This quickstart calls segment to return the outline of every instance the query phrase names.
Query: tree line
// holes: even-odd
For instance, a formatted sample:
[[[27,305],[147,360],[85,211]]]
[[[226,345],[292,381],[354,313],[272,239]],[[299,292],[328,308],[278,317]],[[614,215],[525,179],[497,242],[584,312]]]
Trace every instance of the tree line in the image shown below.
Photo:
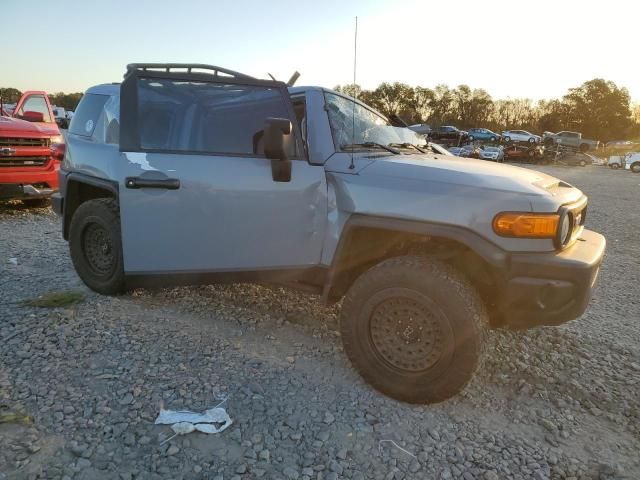
[[[508,129],[522,129],[534,132],[570,130],[581,132],[587,138],[606,141],[640,137],[640,105],[632,105],[628,90],[604,79],[593,79],[571,89],[560,99],[533,101],[529,99],[493,99],[489,93],[482,89],[472,89],[465,84],[452,89],[445,85],[438,85],[434,88],[412,87],[403,83],[383,83],[373,90],[365,90],[356,84],[336,86],[335,90],[354,96],[388,116],[396,115],[409,124],[424,123],[434,126],[451,124],[463,129],[478,127],[488,128],[498,132]]]
[[[52,94],[47,94],[52,105],[62,107],[66,110],[76,111],[75,110],[83,94],[79,92],[75,93],[70,93],[59,92]],[[0,88],[0,95],[2,98],[2,103],[9,104],[17,103],[23,94],[19,89],[8,87],[10,88]]]
[[[380,84],[375,90],[364,90],[358,85],[335,86],[335,90],[354,96],[388,116],[397,115],[409,124],[424,123],[434,126],[452,124],[462,128],[484,127],[497,131],[508,129],[523,129],[538,133],[545,131],[573,130],[582,132],[585,137],[605,141],[640,137],[640,104],[632,105],[628,90],[604,79],[593,79],[571,89],[560,99],[533,101],[529,99],[494,99],[483,89],[472,89],[464,84],[452,89],[445,85],[438,85],[434,88],[414,87],[398,82]],[[58,92],[48,95],[52,104],[74,111],[83,94]],[[3,103],[16,103],[23,93],[16,88],[0,88]]]

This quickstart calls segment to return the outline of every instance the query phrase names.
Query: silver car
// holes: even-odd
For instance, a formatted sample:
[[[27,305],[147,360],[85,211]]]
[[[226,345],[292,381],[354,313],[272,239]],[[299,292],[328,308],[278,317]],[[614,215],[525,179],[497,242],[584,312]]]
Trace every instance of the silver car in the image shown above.
[[[508,130],[501,133],[504,142],[521,142],[536,143],[540,143],[542,138],[527,131],[521,130]]]

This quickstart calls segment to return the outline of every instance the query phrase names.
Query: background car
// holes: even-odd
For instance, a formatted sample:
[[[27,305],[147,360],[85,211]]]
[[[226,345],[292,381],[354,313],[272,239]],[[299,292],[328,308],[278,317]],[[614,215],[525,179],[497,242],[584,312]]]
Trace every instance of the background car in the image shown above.
[[[447,150],[452,154],[460,157],[471,158],[479,158],[481,150],[479,148],[472,145],[466,145],[459,147],[451,147]]]
[[[541,142],[541,137],[533,134],[527,131],[521,130],[509,130],[501,132],[502,137],[505,142],[520,142],[537,143]]]
[[[544,149],[541,147],[536,145],[532,146],[509,145],[503,149],[504,159],[508,160],[517,159],[526,159],[530,161],[544,157]]]
[[[504,154],[503,148],[495,146],[487,146],[480,148],[480,152],[479,157],[480,159],[496,161],[497,162],[504,162],[505,155]]]
[[[488,129],[482,128],[472,128],[468,130],[468,136],[470,140],[479,140],[495,142],[501,140],[501,135],[498,134]]]
[[[456,140],[465,139],[467,136],[467,132],[459,129],[454,126],[440,126],[430,132],[430,138],[440,140],[444,139],[449,140]]]

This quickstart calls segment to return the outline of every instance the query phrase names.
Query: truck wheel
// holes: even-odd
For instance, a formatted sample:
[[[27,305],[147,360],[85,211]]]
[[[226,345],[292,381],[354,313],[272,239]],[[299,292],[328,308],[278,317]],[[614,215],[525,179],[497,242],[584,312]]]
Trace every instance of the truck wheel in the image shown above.
[[[114,199],[100,198],[81,203],[73,215],[70,226],[69,245],[71,258],[77,273],[85,284],[94,291],[105,294],[114,294],[124,291],[124,277],[119,214],[118,207]]]
[[[30,199],[23,199],[21,200],[24,205],[30,208],[42,208],[46,207],[50,205],[50,199],[48,198],[34,198]]]
[[[615,169],[617,169],[621,166],[617,163],[613,163],[615,164],[611,164],[610,167],[610,168]]]
[[[346,354],[363,378],[379,391],[396,399],[412,403],[433,403],[445,400],[460,392],[471,378],[480,363],[484,347],[484,329],[488,322],[488,316],[479,295],[461,275],[449,266],[439,261],[417,256],[405,256],[388,259],[371,268],[357,279],[345,297],[340,317],[340,330]]]
[[[630,167],[630,170],[634,173],[640,173],[640,163],[636,162],[637,163],[633,163]]]

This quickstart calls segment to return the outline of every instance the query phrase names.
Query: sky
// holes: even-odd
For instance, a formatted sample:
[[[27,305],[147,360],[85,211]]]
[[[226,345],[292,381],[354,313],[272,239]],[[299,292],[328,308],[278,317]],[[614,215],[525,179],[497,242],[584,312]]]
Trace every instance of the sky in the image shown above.
[[[556,98],[591,78],[604,78],[628,89],[634,102],[640,102],[640,3],[635,0],[457,0],[448,2],[427,0],[295,0],[111,0],[107,1],[89,0],[1,0],[3,47],[0,51],[0,87],[70,92],[83,91],[95,84],[121,80],[127,62],[188,62],[213,64],[266,79],[268,73],[285,82],[296,69],[302,74],[297,84],[332,87],[353,82],[354,24],[358,16],[356,83],[370,89],[385,81],[428,87],[465,84],[488,91],[495,98]]]

